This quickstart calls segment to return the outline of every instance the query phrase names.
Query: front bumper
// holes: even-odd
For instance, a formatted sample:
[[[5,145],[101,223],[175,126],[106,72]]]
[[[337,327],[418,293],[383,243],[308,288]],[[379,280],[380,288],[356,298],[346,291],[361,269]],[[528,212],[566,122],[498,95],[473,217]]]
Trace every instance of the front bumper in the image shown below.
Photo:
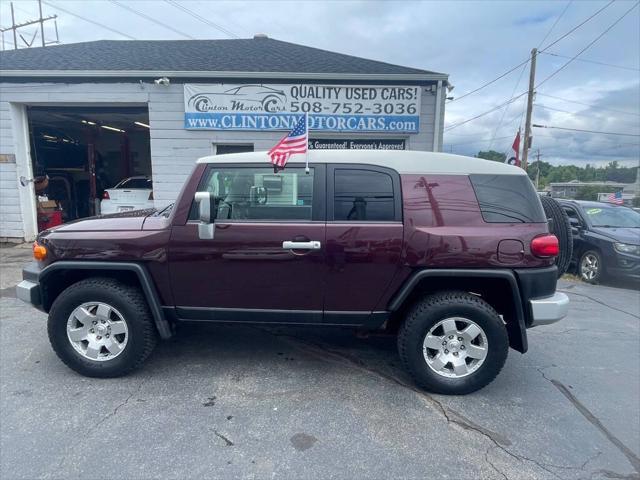
[[[38,280],[40,271],[41,270],[37,262],[33,262],[26,265],[23,269],[23,279],[16,287],[16,294],[17,298],[38,308],[42,308],[42,297],[40,285]]]
[[[17,298],[27,303],[37,306],[41,305],[40,292],[39,284],[33,282],[29,280],[22,280],[16,287],[16,294]]]
[[[559,292],[555,292],[552,296],[530,300],[531,311],[533,319],[530,326],[532,327],[542,325],[546,325],[554,323],[562,319],[567,315],[569,307],[569,299],[566,294]]]

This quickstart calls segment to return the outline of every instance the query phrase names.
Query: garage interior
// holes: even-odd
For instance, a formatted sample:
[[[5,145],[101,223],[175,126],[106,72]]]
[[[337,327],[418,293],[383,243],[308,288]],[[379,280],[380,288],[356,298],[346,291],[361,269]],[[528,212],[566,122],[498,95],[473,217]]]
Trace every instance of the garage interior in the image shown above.
[[[28,107],[28,115],[31,156],[37,201],[38,231],[66,222],[100,213],[100,200],[105,189],[114,187],[119,181],[132,176],[151,176],[151,162],[148,111],[146,107]]]

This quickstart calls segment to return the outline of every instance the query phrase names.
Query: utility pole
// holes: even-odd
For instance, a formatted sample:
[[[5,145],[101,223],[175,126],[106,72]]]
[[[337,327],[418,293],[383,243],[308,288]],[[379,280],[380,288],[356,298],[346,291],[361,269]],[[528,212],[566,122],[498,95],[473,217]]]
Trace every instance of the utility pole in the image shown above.
[[[39,18],[36,20],[30,20],[16,25],[13,2],[10,3],[12,24],[11,27],[0,28],[0,33],[3,34],[8,31],[11,30],[13,34],[13,48],[17,50],[18,48],[18,35],[19,35],[26,47],[31,47],[35,39],[35,35],[37,35],[37,30],[34,34],[34,38],[29,42],[20,34],[18,33],[18,29],[31,25],[40,24],[40,28],[41,44],[43,48],[47,45],[59,43],[59,40],[57,26],[57,15],[53,15],[45,17],[42,16],[42,9],[41,0],[38,0],[39,12]],[[56,41],[46,42],[44,34],[44,22],[48,21],[53,19],[55,23]]]
[[[529,83],[526,117],[524,141],[523,156],[522,167],[526,172],[528,161],[528,151],[530,147],[531,129],[531,122],[533,102],[534,92],[537,50],[535,47],[531,52],[530,74]]]
[[[44,22],[42,14],[42,5],[41,0],[38,0],[39,12],[40,31],[41,33],[41,43],[42,47],[45,47],[44,26]]]
[[[13,2],[10,3],[11,11],[12,23],[13,33],[13,37],[14,49],[18,49],[17,38],[17,34],[15,26],[15,18],[14,11]]]
[[[540,155],[541,157],[540,151],[541,150],[537,149],[537,155],[536,153],[537,161],[536,181],[535,183],[536,187],[536,191],[537,190],[539,189],[539,185],[540,165]]]

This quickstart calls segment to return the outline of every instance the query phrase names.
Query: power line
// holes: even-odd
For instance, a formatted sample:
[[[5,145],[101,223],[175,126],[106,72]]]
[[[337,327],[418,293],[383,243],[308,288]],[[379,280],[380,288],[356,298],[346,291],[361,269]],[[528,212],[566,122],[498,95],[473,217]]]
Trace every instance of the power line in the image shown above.
[[[562,40],[582,26],[598,15],[607,8],[611,6],[616,0],[612,0],[607,4],[598,10],[582,22],[545,47],[540,51],[545,51]]]
[[[586,59],[577,58],[574,60],[589,63],[596,64],[598,65],[607,66],[620,69],[632,71],[640,71],[640,68],[636,68],[618,65],[602,62]],[[570,59],[571,57],[554,53],[548,52],[539,52],[551,56]]]
[[[67,14],[85,21],[110,31],[131,40],[136,40],[136,38],[107,26],[103,24],[74,13],[67,10],[61,7],[52,4],[52,3],[43,0],[42,3],[50,7],[63,12]]]
[[[526,60],[517,65],[499,76],[490,81],[471,91],[459,97],[453,99],[448,102],[449,103],[460,100],[479,91],[488,86],[503,78],[509,74],[516,70],[520,67],[527,64],[531,60],[527,59]]]
[[[174,0],[163,0],[167,3],[181,10],[196,19],[206,24],[231,37],[236,39],[240,38],[239,36],[225,28],[217,24],[194,12],[183,5]]]
[[[536,95],[538,96],[542,96],[551,98],[571,103],[573,103],[585,106],[596,109],[605,110],[628,115],[640,116],[640,113],[637,113],[620,110],[607,108],[595,105],[573,100],[571,100],[560,97],[537,92]]]
[[[573,0],[569,0],[564,8],[538,45],[538,49],[544,43],[566,12],[571,4],[573,3]],[[508,111],[509,111],[510,105],[506,105],[508,106],[503,110],[502,115],[492,135],[492,138],[488,148],[490,148],[496,139],[495,137],[498,131],[502,125],[505,117]],[[521,70],[517,80],[511,93],[511,99],[514,95],[518,88],[524,73],[526,69],[526,65],[524,65]],[[525,107],[523,109],[522,117],[524,115]],[[520,123],[522,123],[522,119],[521,117]]]
[[[561,109],[559,109],[547,106],[542,104],[536,103],[535,105],[536,107],[540,107],[547,110],[555,111],[568,114],[575,116],[581,116],[593,118],[593,115],[588,113],[573,112]]]
[[[449,103],[459,100],[476,92],[492,84],[508,75],[522,66],[526,65],[530,60],[528,57],[527,59],[494,79],[467,93],[448,102]],[[578,29],[613,4],[615,0],[611,0],[609,3],[594,13],[582,22],[545,47],[543,51],[556,44]],[[545,41],[559,20],[564,14],[572,2],[571,0],[565,7],[565,8],[547,34],[540,43],[541,44]]]
[[[120,2],[116,0],[108,0],[112,3],[137,15],[147,20],[170,30],[186,38],[191,39],[195,38],[191,36],[176,29],[171,26],[153,18],[141,12],[136,10],[131,7]]]
[[[511,103],[521,97],[528,93],[525,91],[519,95],[500,104],[494,107],[489,110],[468,119],[455,123],[444,129],[445,132],[452,129],[460,126],[476,119],[486,115],[503,107]]]
[[[490,140],[485,138],[485,139],[475,141],[471,141],[458,143],[445,143],[445,145],[454,146],[458,146],[472,144],[481,144],[490,141]],[[512,134],[507,136],[499,137],[498,137],[493,140],[497,140],[509,138],[513,138]]]
[[[552,126],[533,124],[532,126],[536,128],[554,129],[561,130],[573,131],[577,132],[597,134],[623,136],[640,137],[640,135],[636,134],[623,133],[619,132],[609,132],[586,130],[582,129],[578,129],[563,127]]]
[[[580,55],[598,41],[634,9],[640,4],[640,2],[637,2],[629,9],[591,42],[581,50],[568,61],[563,65],[536,85],[536,89],[556,75],[570,64]]]

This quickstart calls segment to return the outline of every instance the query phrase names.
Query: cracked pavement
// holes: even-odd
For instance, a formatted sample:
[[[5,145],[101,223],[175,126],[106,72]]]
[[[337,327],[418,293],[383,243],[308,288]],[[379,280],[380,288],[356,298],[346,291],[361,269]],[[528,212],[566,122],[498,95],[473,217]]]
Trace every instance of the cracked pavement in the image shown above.
[[[0,478],[91,479],[204,478],[357,478],[542,479],[640,479],[640,293],[634,290],[560,281],[560,287],[572,300],[569,317],[555,325],[529,330],[530,351],[524,356],[512,350],[503,371],[490,386],[472,395],[457,397],[433,395],[416,388],[400,366],[393,337],[372,335],[361,339],[348,330],[332,328],[271,328],[248,326],[183,325],[175,339],[161,343],[141,369],[126,378],[103,380],[84,378],[67,369],[49,348],[45,315],[17,301],[11,288],[30,252],[23,246],[0,250]]]

